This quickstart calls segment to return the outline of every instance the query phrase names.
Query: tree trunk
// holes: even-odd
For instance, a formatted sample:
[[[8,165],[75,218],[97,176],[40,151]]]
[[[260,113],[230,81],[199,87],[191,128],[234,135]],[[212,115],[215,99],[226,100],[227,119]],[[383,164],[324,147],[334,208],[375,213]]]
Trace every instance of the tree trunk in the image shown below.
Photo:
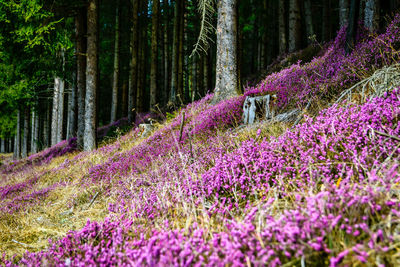
[[[19,108],[17,111],[17,125],[15,138],[14,145],[14,159],[20,159],[21,155],[21,125],[22,123],[21,112]]]
[[[202,70],[203,70],[202,87],[200,91],[201,91],[201,97],[204,97],[211,88],[210,87],[210,75],[209,71],[210,61],[210,56],[209,54],[205,54],[203,58],[202,65],[203,63]]]
[[[111,116],[110,122],[111,121],[112,122],[116,121],[117,117],[118,96],[119,78],[119,70],[120,48],[120,12],[119,5],[120,1],[116,0],[116,12],[115,27],[114,60],[114,67],[113,80],[112,95]]]
[[[236,14],[237,10],[237,0],[219,0],[218,5],[217,39],[217,52],[216,75],[216,84],[215,93],[212,101],[214,104],[222,100],[238,95],[239,91],[238,84],[237,47],[237,31],[238,27]]]
[[[84,148],[85,151],[90,151],[96,149],[96,96],[98,84],[98,0],[89,0],[87,16],[87,57],[86,80],[85,114]]]
[[[21,156],[22,158],[26,158],[28,155],[28,151],[29,133],[29,123],[30,113],[29,108],[25,108],[24,113],[24,123],[23,136],[22,145]]]
[[[60,85],[61,79],[57,77],[54,80],[54,89],[53,100],[52,115],[51,134],[51,146],[57,144],[58,136],[58,131],[59,103],[59,99],[60,93],[59,95]]]
[[[34,154],[38,152],[39,133],[39,117],[36,109],[33,109],[32,112],[32,119],[31,124],[32,122],[31,130],[32,128],[31,141],[31,152]]]
[[[197,68],[198,76],[197,84],[198,88],[197,92],[196,99],[199,99],[203,97],[204,95],[204,90],[205,86],[204,81],[205,78],[204,73],[204,67],[207,55],[203,52],[203,54],[201,54],[198,64],[199,64],[199,67]]]
[[[59,99],[58,109],[58,113],[57,132],[57,143],[61,142],[63,139],[63,131],[64,111],[64,98],[65,84],[64,80],[61,80],[60,78],[59,87],[59,94],[58,101]]]
[[[299,1],[297,0],[290,0],[289,3],[289,52],[293,52],[299,49],[300,48],[301,38],[301,29],[300,12]]]
[[[167,0],[163,0],[164,18],[164,33],[163,31],[164,37],[164,45],[163,50],[164,48],[164,86],[163,90],[164,90],[162,95],[165,102],[168,102],[169,93],[170,89],[169,87],[170,75],[170,70],[169,66],[170,58],[170,54],[168,46],[169,46],[169,30],[168,26],[169,16],[168,8],[169,8]]]
[[[138,17],[140,0],[132,0],[132,16],[133,20],[131,32],[131,54],[130,71],[129,78],[128,101],[128,121],[132,124],[135,120],[135,115],[137,111],[135,108],[137,108],[136,102],[136,98],[139,93],[138,90],[139,86],[138,85],[139,81],[138,76],[138,61],[139,45],[138,41],[139,29]]]
[[[283,0],[279,0],[279,51],[280,55],[284,54],[286,51],[287,42],[286,39],[286,29],[285,10],[285,1]]]
[[[186,12],[185,11],[185,1],[180,1],[181,6],[180,7],[180,17],[179,40],[178,59],[179,57],[178,64],[178,80],[177,91],[179,98],[179,104],[183,104],[184,100],[184,17]]]
[[[198,62],[197,57],[195,54],[192,58],[191,73],[191,86],[192,90],[191,91],[192,95],[191,96],[191,100],[192,102],[195,101],[198,93],[197,80],[197,66]]]
[[[159,15],[159,0],[153,0],[152,9],[152,24],[151,47],[151,57],[150,84],[150,110],[154,108],[157,103],[157,70],[158,66],[157,62],[158,56],[158,29],[159,19],[158,21]]]
[[[180,21],[180,6],[181,6],[180,2],[184,0],[177,0],[175,1],[174,12],[174,23],[173,28],[174,26],[173,35],[172,60],[171,91],[170,99],[174,104],[176,101],[176,97],[178,84],[179,56],[179,43]]]
[[[76,86],[75,75],[73,75],[73,81],[71,85],[71,89],[69,90],[68,97],[68,110],[67,117],[68,115],[67,130],[67,136],[66,138],[67,140],[74,137],[76,134]]]
[[[348,0],[339,0],[339,18],[340,28],[341,28],[347,25],[348,21],[349,11],[349,4]]]
[[[6,153],[5,144],[5,139],[3,138],[4,139],[0,139],[1,140],[0,153]]]
[[[322,14],[323,12],[322,27],[322,40],[326,42],[331,40],[331,0],[324,0],[323,3],[323,7]]]
[[[50,120],[50,113],[51,113],[50,109],[50,105],[48,101],[46,101],[46,110],[45,115],[43,119],[43,144],[44,148],[46,148],[50,146],[49,134],[50,126],[49,128]]]
[[[307,40],[308,44],[312,44],[313,41],[314,31],[312,17],[312,10],[311,1],[309,0],[305,0],[304,3],[304,10],[306,26]]]
[[[379,12],[380,8],[379,7],[379,0],[366,0],[365,9],[364,25],[368,28],[370,32],[378,31],[379,27],[380,19]]]
[[[86,34],[87,23],[86,18],[86,9],[80,8],[75,19],[76,38],[76,42],[77,64],[76,62],[77,70],[77,81],[76,79],[77,87],[77,103],[78,107],[77,132],[77,145],[79,149],[83,149],[83,144],[85,124],[85,106],[86,84]]]
[[[360,4],[360,0],[351,0],[351,3],[349,17],[349,25],[347,29],[346,36],[346,41],[345,48],[346,54],[349,54],[354,49],[356,37],[357,27],[359,15]]]
[[[138,73],[137,104],[137,112],[145,112],[145,95],[146,83],[147,63],[147,59],[146,55],[147,49],[147,41],[148,23],[147,19],[148,9],[148,0],[141,2],[142,6],[141,6],[140,10],[142,10],[142,14],[140,22],[140,35],[139,54]]]

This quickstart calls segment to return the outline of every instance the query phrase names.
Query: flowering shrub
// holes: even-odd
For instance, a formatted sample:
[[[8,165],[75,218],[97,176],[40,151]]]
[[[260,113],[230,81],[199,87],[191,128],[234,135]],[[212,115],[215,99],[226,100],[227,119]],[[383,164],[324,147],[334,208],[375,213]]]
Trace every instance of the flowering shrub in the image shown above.
[[[48,163],[54,158],[73,152],[77,150],[76,138],[72,138],[68,140],[64,140],[57,144],[38,153],[32,155],[25,159],[18,160],[11,163],[0,168],[4,174],[21,171],[31,166],[37,166]]]
[[[337,95],[343,90],[361,79],[373,73],[373,71],[385,65],[389,65],[399,61],[398,53],[396,52],[400,45],[400,14],[397,14],[384,33],[377,35],[366,35],[365,31],[362,27],[358,34],[358,42],[354,49],[350,55],[345,55],[344,46],[345,42],[346,28],[340,29],[336,38],[332,44],[328,46],[322,56],[318,56],[310,62],[303,65],[299,62],[281,71],[268,76],[255,87],[250,87],[246,89],[245,95],[261,95],[269,93],[277,94],[278,98],[277,103],[278,107],[283,107],[291,103],[302,104],[307,103],[310,98],[314,95]]]

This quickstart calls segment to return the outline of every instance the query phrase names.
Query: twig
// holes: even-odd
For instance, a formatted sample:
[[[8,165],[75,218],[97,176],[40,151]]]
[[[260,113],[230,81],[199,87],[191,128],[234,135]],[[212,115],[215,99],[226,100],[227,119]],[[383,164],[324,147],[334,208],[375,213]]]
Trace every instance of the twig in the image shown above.
[[[10,240],[15,243],[23,246],[27,248],[32,248],[34,247],[27,244],[20,242],[14,239]]]
[[[390,135],[386,133],[375,130],[373,131],[380,135],[388,137],[398,141],[400,141],[400,138],[396,136]]]
[[[181,142],[183,133],[183,130],[185,122],[185,112],[183,109],[182,114],[182,121],[180,127],[179,142]]]
[[[96,193],[93,197],[87,209],[89,209],[94,202],[97,198],[99,194],[99,192],[96,192]]]

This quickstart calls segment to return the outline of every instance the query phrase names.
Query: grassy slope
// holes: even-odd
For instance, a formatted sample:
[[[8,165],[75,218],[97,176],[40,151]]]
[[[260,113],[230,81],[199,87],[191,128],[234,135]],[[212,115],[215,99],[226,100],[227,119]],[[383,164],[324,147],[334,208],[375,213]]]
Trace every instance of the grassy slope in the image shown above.
[[[298,264],[302,261],[317,265],[364,262],[388,264],[400,263],[396,251],[399,240],[397,228],[400,203],[396,198],[398,173],[399,148],[397,139],[375,133],[384,132],[392,136],[399,136],[398,120],[400,112],[399,93],[394,93],[360,106],[331,107],[314,120],[310,118],[292,130],[284,123],[249,128],[239,131],[231,130],[240,123],[242,97],[226,101],[214,106],[208,105],[209,96],[185,108],[185,125],[181,141],[179,128],[182,122],[182,113],[157,128],[149,138],[142,138],[138,128],[91,153],[68,153],[54,158],[47,163],[45,153],[35,157],[39,163],[32,167],[32,161],[14,163],[1,167],[0,194],[0,250],[8,257],[18,255],[14,262],[18,261],[26,249],[44,252],[24,255],[21,263],[30,264],[47,263],[63,265],[72,264],[185,264],[204,262],[211,265],[258,263],[281,264]],[[304,65],[296,65],[268,77],[256,88],[249,90],[247,94],[277,92],[281,100],[278,104],[282,109],[307,101],[302,98],[312,93],[325,103],[333,100],[343,89],[372,74],[375,69],[398,61],[396,48],[399,44],[398,17],[387,32],[377,38],[367,38],[350,57],[343,57],[341,34],[322,56]],[[60,241],[54,242],[46,253],[49,238]],[[61,143],[62,148],[68,147],[68,143]],[[371,49],[377,53],[369,56]],[[78,231],[67,235],[70,230]]]

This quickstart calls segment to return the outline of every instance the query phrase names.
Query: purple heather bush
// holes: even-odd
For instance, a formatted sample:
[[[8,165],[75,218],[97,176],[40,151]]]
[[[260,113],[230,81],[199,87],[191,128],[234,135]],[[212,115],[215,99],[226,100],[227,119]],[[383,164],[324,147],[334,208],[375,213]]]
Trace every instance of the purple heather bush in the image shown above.
[[[311,62],[302,65],[300,61],[290,67],[281,71],[270,75],[264,80],[254,87],[248,87],[244,95],[257,95],[270,93],[277,94],[277,101],[278,107],[283,107],[289,104],[301,105],[308,102],[311,96],[320,95],[318,96],[337,95],[351,85],[363,78],[373,73],[373,71],[383,66],[392,64],[399,61],[397,50],[400,46],[400,14],[397,14],[388,27],[385,32],[379,35],[373,34],[367,34],[367,31],[360,25],[357,39],[358,41],[353,51],[348,55],[345,54],[344,46],[346,34],[346,27],[340,29],[336,38],[324,51],[322,55],[314,58]]]
[[[209,103],[212,95],[189,105],[182,112],[147,138],[127,151],[121,150],[120,140],[91,152],[109,156],[108,160],[90,168],[79,182],[83,185],[101,184],[113,201],[109,206],[109,217],[102,222],[88,222],[81,230],[69,232],[63,239],[51,241],[47,250],[36,252],[28,252],[12,261],[2,258],[6,266],[22,265],[31,266],[233,266],[279,266],[286,265],[327,266],[366,265],[389,266],[399,262],[398,257],[400,210],[399,166],[400,148],[398,137],[400,133],[400,89],[360,105],[348,103],[341,106],[335,105],[322,111],[316,118],[306,117],[303,123],[277,137],[251,139],[238,143],[237,132],[231,130],[241,119],[244,96],[226,100],[212,107]],[[395,61],[393,50],[398,44],[400,15],[396,17],[386,32],[377,38],[358,36],[361,41],[350,56],[345,57],[342,49],[344,34],[343,28],[335,41],[322,56],[303,66],[299,64],[267,77],[265,81],[246,95],[276,92],[278,96],[278,105],[283,106],[294,101],[305,101],[311,93],[326,94],[352,84],[361,78],[360,73]],[[0,205],[0,214],[18,212],[23,205],[38,203],[53,188],[35,189],[36,179],[27,182],[0,188],[0,194],[5,204]],[[140,136],[140,129],[136,128],[120,139],[132,140]],[[71,164],[88,154],[84,152],[65,164]],[[181,138],[180,125],[184,125]],[[8,205],[13,202],[17,207]]]
[[[154,179],[136,180],[137,189],[145,193],[129,200],[130,189],[125,192],[126,209],[110,210],[119,213],[102,223],[90,222],[80,231],[72,232],[59,241],[52,242],[48,250],[36,253],[26,253],[19,263],[29,266],[48,264],[57,266],[134,265],[170,265],[245,266],[248,261],[257,266],[280,266],[285,263],[299,264],[302,259],[308,264],[338,266],[345,263],[376,263],[378,257],[382,265],[388,261],[395,251],[391,244],[399,241],[396,232],[400,214],[400,199],[398,195],[399,166],[392,163],[398,161],[400,153],[398,141],[390,136],[400,136],[400,96],[398,92],[393,92],[382,98],[376,98],[363,105],[333,106],[314,119],[309,118],[302,124],[278,138],[257,142],[253,140],[243,142],[239,148],[217,158],[214,166],[204,173],[199,181],[182,176],[181,182],[197,200],[214,201],[218,204],[209,209],[209,217],[216,217],[215,212],[238,211],[243,202],[247,203],[241,220],[234,216],[223,216],[224,228],[217,232],[210,232],[194,223],[187,229],[171,229],[168,224],[160,229],[150,231],[135,223],[135,219],[131,219],[130,205],[142,206],[147,212],[169,200],[182,201],[177,190],[168,192],[165,199],[160,199],[163,188],[169,181],[168,169],[165,177],[146,177]],[[287,208],[278,206],[280,198],[296,200]],[[154,219],[151,213],[141,212],[142,218],[150,221]],[[246,202],[249,197],[259,197],[260,201]],[[189,164],[186,171],[194,174]],[[183,164],[178,160],[169,163]],[[380,221],[385,221],[385,225],[380,226]]]

